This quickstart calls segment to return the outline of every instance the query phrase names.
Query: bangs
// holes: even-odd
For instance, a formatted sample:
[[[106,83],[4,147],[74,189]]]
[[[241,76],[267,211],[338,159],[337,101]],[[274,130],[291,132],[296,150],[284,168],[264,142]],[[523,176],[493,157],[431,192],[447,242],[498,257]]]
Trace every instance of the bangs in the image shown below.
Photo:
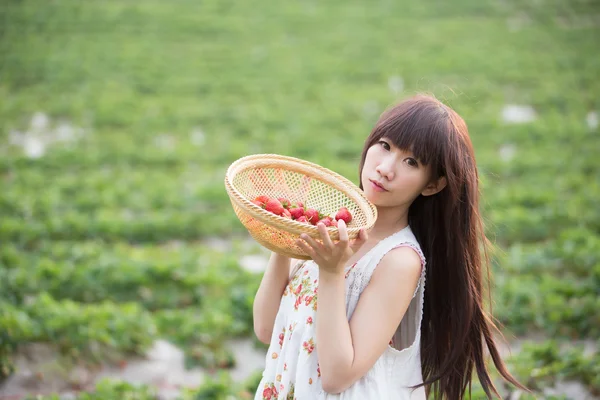
[[[393,108],[382,115],[380,122],[375,128],[372,133],[371,145],[383,138],[390,140],[395,146],[402,150],[411,152],[422,164],[430,166],[433,173],[438,176],[445,176],[445,168],[443,167],[444,155],[448,147],[452,129],[452,125],[448,113],[441,103],[426,99],[425,105],[417,100],[413,103],[404,103],[397,107]]]

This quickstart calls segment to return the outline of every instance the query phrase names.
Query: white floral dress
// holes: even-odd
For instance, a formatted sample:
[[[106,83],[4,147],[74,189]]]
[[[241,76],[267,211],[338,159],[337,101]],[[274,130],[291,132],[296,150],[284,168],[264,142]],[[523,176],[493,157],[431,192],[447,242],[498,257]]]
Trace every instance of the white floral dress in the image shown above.
[[[422,383],[420,355],[420,330],[425,282],[425,260],[417,241],[409,226],[379,242],[379,243],[354,264],[346,269],[346,300],[347,318],[350,320],[362,292],[366,287],[378,263],[388,251],[401,246],[408,246],[416,250],[422,261],[422,272],[409,307],[387,349],[368,372],[341,394],[330,394],[323,391],[317,353],[316,332],[315,326],[318,322],[316,317],[319,273],[318,266],[312,261],[304,262],[292,277],[283,294],[266,358],[266,365],[254,400],[358,399],[362,400],[375,399],[426,399],[423,387],[413,390],[407,387]]]

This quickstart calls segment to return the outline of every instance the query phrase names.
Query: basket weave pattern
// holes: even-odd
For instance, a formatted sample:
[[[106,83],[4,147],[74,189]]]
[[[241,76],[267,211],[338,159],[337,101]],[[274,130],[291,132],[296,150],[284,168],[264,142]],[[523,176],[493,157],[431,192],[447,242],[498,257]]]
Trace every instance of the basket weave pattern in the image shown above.
[[[278,198],[283,197],[294,203],[299,201],[304,203],[305,207],[314,208],[324,214],[333,216],[342,207],[347,207],[354,219],[348,224],[348,234],[350,241],[358,236],[360,229],[371,230],[377,217],[377,211],[374,205],[368,201],[361,190],[349,180],[334,172],[315,164],[295,158],[271,154],[260,154],[241,158],[230,165],[225,178],[225,185],[234,210],[238,218],[257,242],[270,250],[293,258],[306,260],[311,258],[294,243],[303,232],[314,238],[319,238],[320,234],[315,226],[305,224],[273,214],[250,202],[260,195]],[[338,228],[328,227],[331,239],[335,242],[339,240]]]

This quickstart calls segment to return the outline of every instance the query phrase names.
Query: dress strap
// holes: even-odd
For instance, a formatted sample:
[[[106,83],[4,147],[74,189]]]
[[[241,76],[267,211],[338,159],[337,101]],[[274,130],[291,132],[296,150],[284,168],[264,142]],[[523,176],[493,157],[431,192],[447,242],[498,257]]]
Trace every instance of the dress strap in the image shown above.
[[[365,286],[361,288],[361,292],[368,284],[376,268],[384,256],[390,251],[396,248],[403,247],[410,247],[416,251],[421,260],[421,277],[413,294],[413,298],[415,296],[421,283],[422,278],[424,277],[425,265],[425,257],[414,235],[408,226],[400,231],[381,241],[375,248],[371,258],[364,267],[359,270],[363,274],[362,281]]]

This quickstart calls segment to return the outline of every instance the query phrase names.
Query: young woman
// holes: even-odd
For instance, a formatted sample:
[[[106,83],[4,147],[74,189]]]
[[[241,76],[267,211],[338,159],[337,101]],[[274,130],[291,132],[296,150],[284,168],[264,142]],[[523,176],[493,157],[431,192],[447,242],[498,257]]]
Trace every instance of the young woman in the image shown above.
[[[299,264],[274,252],[253,303],[255,331],[259,339],[269,344],[266,367],[254,399],[425,399],[430,392],[434,397],[453,400],[465,398],[474,370],[489,397],[499,396],[486,368],[485,358],[488,351],[502,378],[524,389],[508,372],[500,357],[493,339],[494,323],[484,309],[484,258],[481,253],[486,241],[479,211],[479,181],[473,149],[464,120],[454,111],[433,97],[420,95],[402,102],[384,112],[365,142],[359,167],[361,188],[378,210],[378,218],[370,233],[361,232],[359,239],[349,243],[345,222],[339,221],[340,241],[333,245],[324,226],[320,224],[321,241],[303,235],[299,244],[313,259]]]

